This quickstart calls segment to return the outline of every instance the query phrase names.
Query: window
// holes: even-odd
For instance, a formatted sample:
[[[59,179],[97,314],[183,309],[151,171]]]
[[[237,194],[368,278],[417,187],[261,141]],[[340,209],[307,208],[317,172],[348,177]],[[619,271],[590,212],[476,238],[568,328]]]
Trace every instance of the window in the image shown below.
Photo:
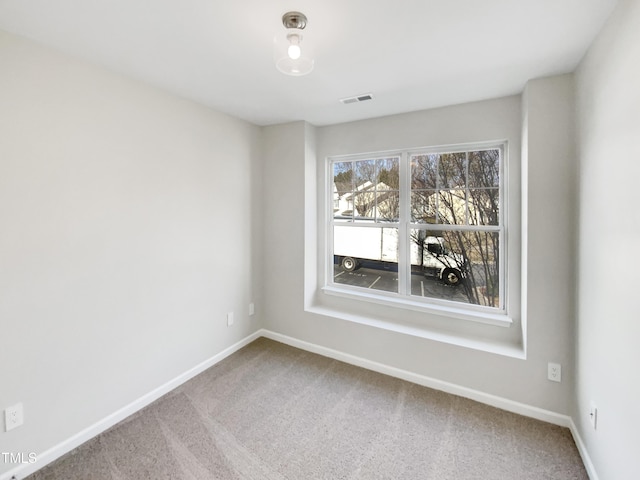
[[[495,313],[506,313],[506,230],[504,210],[504,143],[466,145],[450,148],[431,148],[362,156],[336,157],[329,159],[329,207],[328,250],[329,258],[326,285],[336,292],[359,294],[378,301],[386,299],[427,307],[434,305]]]

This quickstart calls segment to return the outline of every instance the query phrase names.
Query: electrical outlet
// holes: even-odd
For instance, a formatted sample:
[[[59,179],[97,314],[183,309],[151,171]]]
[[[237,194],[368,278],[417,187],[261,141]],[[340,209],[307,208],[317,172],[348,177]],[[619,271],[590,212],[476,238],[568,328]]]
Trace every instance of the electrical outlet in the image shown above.
[[[255,313],[255,306],[253,302],[252,301],[249,305],[249,316],[253,316]]]
[[[589,419],[592,426],[594,430],[597,428],[597,409],[596,405],[592,402],[590,408]]]
[[[548,380],[556,382],[561,382],[561,365],[556,363],[550,363],[552,362],[548,363]]]
[[[24,423],[24,419],[23,406],[21,402],[16,405],[9,407],[5,410],[5,431],[7,432],[16,428],[20,426]]]
[[[234,314],[233,312],[229,312],[228,314],[227,312],[227,326],[232,326],[234,323]]]

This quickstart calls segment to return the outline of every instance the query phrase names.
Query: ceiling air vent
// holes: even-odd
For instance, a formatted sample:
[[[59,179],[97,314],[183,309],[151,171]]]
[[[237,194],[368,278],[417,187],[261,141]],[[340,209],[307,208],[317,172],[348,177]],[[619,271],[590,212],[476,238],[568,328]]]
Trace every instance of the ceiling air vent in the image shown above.
[[[373,99],[373,95],[369,93],[365,94],[363,94],[351,97],[344,98],[339,100],[344,104],[348,104],[366,101],[371,100]]]

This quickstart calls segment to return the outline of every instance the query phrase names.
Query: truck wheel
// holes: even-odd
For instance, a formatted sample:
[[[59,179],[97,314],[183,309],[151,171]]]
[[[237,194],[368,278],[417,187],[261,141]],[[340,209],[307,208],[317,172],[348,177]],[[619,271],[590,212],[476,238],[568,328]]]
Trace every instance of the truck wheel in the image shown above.
[[[350,257],[344,257],[341,264],[343,269],[346,271],[350,272],[355,271],[358,265],[357,261],[354,258]]]
[[[450,268],[445,268],[442,274],[442,279],[445,284],[452,286],[459,286],[462,282],[462,277],[460,271],[456,269]]]

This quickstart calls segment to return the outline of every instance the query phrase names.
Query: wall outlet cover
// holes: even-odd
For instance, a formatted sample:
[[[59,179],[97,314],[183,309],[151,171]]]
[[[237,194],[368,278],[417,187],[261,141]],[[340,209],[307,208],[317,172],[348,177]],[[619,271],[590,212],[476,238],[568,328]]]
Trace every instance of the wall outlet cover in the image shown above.
[[[5,431],[7,432],[12,430],[22,425],[24,421],[24,412],[22,403],[19,403],[7,408],[5,411]]]
[[[548,362],[548,380],[556,382],[561,382],[561,365],[557,363]]]
[[[591,403],[590,408],[589,419],[592,426],[594,430],[597,429],[597,423],[598,411],[596,405],[593,403]]]

